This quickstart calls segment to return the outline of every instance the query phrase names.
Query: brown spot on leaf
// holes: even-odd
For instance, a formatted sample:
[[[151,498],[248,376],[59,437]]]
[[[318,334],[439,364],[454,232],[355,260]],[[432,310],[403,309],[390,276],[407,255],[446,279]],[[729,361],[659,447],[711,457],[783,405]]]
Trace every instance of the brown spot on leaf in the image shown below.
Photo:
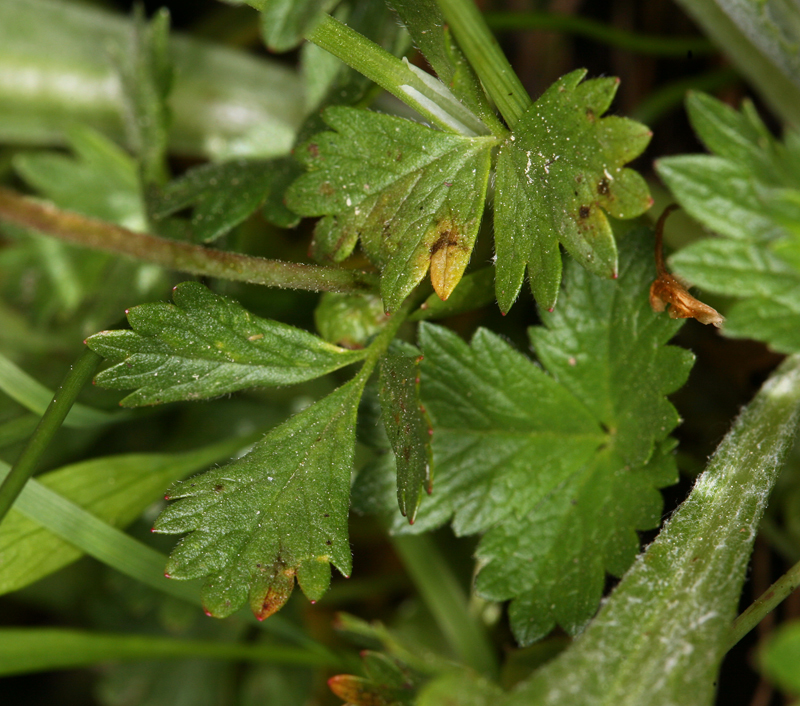
[[[319,146],[315,143],[310,143],[307,148],[309,153],[313,158],[317,158],[319,155]]]
[[[333,187],[330,183],[326,181],[321,184],[319,188],[319,193],[324,196],[331,196],[335,193],[335,189]]]
[[[586,111],[586,115],[587,119],[591,122],[595,122],[595,116],[594,112],[591,108],[587,108]]]
[[[280,610],[290,597],[294,587],[296,569],[292,567],[287,567],[279,560],[277,565],[262,568],[261,571],[275,572],[272,576],[267,578],[263,585],[264,591],[260,598],[254,599],[251,593],[251,607],[255,616],[259,620],[264,620]]]
[[[216,484],[214,487],[214,491],[219,492],[223,491],[224,489],[224,485],[222,484]]]
[[[581,205],[579,209],[578,214],[581,219],[585,219],[589,217],[590,213],[590,206],[586,205]]]
[[[597,185],[597,190],[598,194],[603,195],[608,195],[610,191],[609,183],[607,178],[603,177]]]
[[[450,219],[446,219],[439,223],[434,234],[435,239],[430,247],[430,276],[433,287],[437,294],[442,300],[446,300],[460,280],[469,258],[471,251],[471,244],[464,242],[464,237],[460,227]]]

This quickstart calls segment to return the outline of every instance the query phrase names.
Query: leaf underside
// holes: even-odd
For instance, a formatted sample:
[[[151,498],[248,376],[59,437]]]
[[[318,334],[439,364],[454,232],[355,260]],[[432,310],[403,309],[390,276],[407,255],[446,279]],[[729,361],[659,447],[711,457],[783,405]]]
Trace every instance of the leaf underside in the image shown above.
[[[102,332],[87,338],[87,346],[116,364],[95,377],[96,384],[111,389],[136,389],[121,401],[122,406],[137,406],[213,397],[252,387],[294,384],[318,377],[362,359],[365,352],[341,349],[309,333],[288,325],[254,316],[230,299],[214,294],[197,282],[187,282],[174,287],[173,296],[175,304],[159,303],[142,305],[128,310],[128,319],[132,329]]]

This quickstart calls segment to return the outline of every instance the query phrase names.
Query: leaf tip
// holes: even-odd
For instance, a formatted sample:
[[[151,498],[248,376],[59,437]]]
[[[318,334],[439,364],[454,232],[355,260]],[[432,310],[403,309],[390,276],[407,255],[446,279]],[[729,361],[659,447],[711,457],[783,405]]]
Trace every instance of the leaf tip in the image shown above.
[[[459,282],[467,265],[471,251],[471,244],[468,237],[462,230],[457,223],[450,219],[445,219],[438,224],[433,234],[436,238],[430,248],[430,279],[435,292],[442,301],[446,301]]]

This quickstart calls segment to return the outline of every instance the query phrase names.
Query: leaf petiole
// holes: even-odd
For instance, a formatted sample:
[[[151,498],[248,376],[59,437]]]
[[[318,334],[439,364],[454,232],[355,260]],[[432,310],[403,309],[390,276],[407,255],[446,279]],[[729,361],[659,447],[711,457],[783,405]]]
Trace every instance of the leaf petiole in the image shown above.
[[[800,586],[800,562],[797,562],[773,584],[742,613],[735,619],[732,625],[728,645],[728,649],[732,648],[748,633],[758,625],[761,621],[767,615]]]

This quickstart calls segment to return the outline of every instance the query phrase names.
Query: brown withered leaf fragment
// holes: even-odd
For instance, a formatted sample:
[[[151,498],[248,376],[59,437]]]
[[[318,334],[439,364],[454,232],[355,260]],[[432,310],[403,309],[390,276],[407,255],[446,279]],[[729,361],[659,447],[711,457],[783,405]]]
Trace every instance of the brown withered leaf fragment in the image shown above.
[[[672,204],[663,211],[656,225],[655,256],[658,277],[651,285],[649,299],[652,309],[657,312],[664,312],[669,304],[668,314],[672,319],[687,318],[693,318],[704,324],[711,324],[719,328],[724,321],[724,317],[711,307],[698,300],[689,293],[685,284],[667,271],[663,257],[663,230],[667,216],[679,206]]]

